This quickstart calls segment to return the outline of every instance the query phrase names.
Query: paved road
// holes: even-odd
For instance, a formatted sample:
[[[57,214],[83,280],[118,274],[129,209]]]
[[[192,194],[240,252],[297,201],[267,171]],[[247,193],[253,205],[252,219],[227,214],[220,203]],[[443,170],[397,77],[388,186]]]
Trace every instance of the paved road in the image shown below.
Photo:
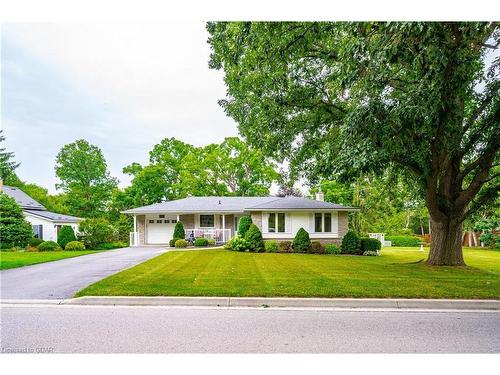
[[[41,348],[53,348],[54,352],[71,353],[317,353],[345,352],[350,353],[455,353],[500,352],[500,312],[478,312],[353,311],[201,308],[70,306],[3,305],[1,311],[2,328],[1,343],[3,352]]]
[[[0,271],[1,299],[58,299],[71,297],[79,290],[103,278],[156,256],[167,251],[163,248],[149,247],[139,247],[133,248],[125,248],[71,258],[29,266]]]

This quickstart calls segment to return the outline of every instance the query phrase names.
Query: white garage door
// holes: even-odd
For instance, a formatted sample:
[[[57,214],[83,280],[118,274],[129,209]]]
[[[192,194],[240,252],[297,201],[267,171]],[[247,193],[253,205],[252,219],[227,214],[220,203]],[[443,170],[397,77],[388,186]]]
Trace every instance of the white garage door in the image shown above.
[[[147,219],[147,244],[168,244],[171,239],[173,238],[173,234],[175,225],[175,219]]]

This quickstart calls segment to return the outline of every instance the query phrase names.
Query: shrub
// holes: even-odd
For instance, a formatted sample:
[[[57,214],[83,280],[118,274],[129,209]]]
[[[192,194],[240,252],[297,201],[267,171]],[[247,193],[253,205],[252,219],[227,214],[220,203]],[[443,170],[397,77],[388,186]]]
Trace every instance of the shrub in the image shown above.
[[[325,247],[325,252],[328,254],[332,254],[337,255],[341,253],[340,247],[335,244],[327,244]]]
[[[0,192],[0,224],[1,242],[5,245],[1,248],[5,248],[7,243],[9,247],[16,246],[25,247],[33,236],[32,228],[31,224],[26,221],[21,207],[17,204],[15,200],[4,193]]]
[[[249,229],[252,224],[253,224],[252,220],[250,216],[244,216],[242,217],[241,217],[238,223],[238,236],[243,237],[241,238],[245,237],[246,233]]]
[[[313,241],[310,246],[308,250],[309,253],[316,254],[324,254],[325,252],[325,247],[318,241]]]
[[[353,231],[348,231],[342,240],[341,249],[341,253],[344,254],[349,254],[360,255],[362,254],[361,247],[361,242],[359,236]]]
[[[278,251],[278,242],[275,240],[268,240],[264,241],[264,247],[266,252],[275,253]]]
[[[29,238],[28,245],[31,247],[35,247],[35,248],[43,242],[44,242],[43,240],[39,238],[34,237],[30,239]]]
[[[28,246],[26,250],[26,252],[37,252],[40,250],[36,247],[32,246]]]
[[[235,237],[234,237],[224,245],[224,248],[229,250],[238,251],[243,251],[251,249],[250,248],[250,244],[245,238],[237,236]]]
[[[68,242],[65,247],[65,250],[70,251],[78,251],[85,250],[85,246],[82,242],[78,241],[70,241],[72,242]]]
[[[175,238],[171,239],[169,242],[169,246],[171,247],[175,247],[175,242],[178,240]]]
[[[175,247],[178,248],[186,248],[188,246],[188,242],[184,239],[177,239],[175,242]]]
[[[108,250],[126,247],[128,246],[128,244],[123,242],[117,241],[113,242],[108,242],[102,243],[96,246],[95,249],[96,250]]]
[[[368,250],[363,252],[363,256],[377,256],[380,254],[376,251],[374,251]]]
[[[196,238],[194,242],[194,246],[208,246],[208,240],[204,238]]]
[[[292,251],[292,242],[290,241],[282,241],[278,242],[278,252],[283,253],[291,253]]]
[[[41,251],[58,251],[62,250],[62,249],[57,242],[51,241],[44,241],[38,246],[38,250]]]
[[[297,252],[302,253],[308,251],[309,247],[310,247],[311,243],[309,236],[309,233],[305,230],[306,229],[300,228],[297,232],[293,241],[292,247],[294,252]]]
[[[403,235],[399,236],[389,236],[385,237],[385,240],[390,241],[392,242],[392,246],[409,247],[416,247],[420,245],[421,239],[417,237],[413,236],[410,236]]]
[[[57,236],[57,241],[59,245],[63,248],[65,248],[66,244],[73,241],[76,241],[76,237],[72,227],[68,225],[63,225],[60,229]]]
[[[361,238],[361,249],[363,252],[370,251],[377,251],[381,250],[381,243],[379,240],[372,238]]]
[[[98,218],[90,218],[82,221],[79,225],[79,239],[85,244],[86,248],[92,249],[97,248],[99,244],[111,242],[115,239],[115,229],[109,223],[106,219]]]
[[[208,239],[207,242],[208,240],[208,245],[212,246],[216,245],[216,240],[214,239]]]
[[[244,238],[248,243],[248,249],[251,251],[259,251],[259,252],[264,249],[264,244],[261,231],[259,229],[255,224],[251,224],[250,227],[246,233]]]
[[[177,221],[175,226],[174,229],[173,238],[176,239],[185,239],[185,231],[183,225],[181,221]]]

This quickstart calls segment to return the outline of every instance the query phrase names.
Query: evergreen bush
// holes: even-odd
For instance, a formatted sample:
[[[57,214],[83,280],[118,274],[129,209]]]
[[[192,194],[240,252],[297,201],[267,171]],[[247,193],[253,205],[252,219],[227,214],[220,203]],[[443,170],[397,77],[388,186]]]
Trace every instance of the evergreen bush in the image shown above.
[[[69,242],[76,241],[76,237],[72,227],[68,225],[63,225],[59,230],[57,237],[57,241],[60,246],[64,249]]]
[[[238,236],[242,237],[243,238],[250,227],[253,223],[251,217],[249,216],[244,216],[240,218],[238,224]]]
[[[256,251],[261,252],[264,248],[264,243],[260,229],[254,224],[251,224],[248,230],[245,235],[245,239],[248,243],[249,248],[247,248],[251,251]]]
[[[311,244],[310,237],[309,239],[309,234],[305,229],[301,228],[297,231],[297,232],[293,241],[292,246],[294,252],[302,253],[307,252]]]
[[[341,249],[341,253],[344,254],[362,255],[361,245],[361,241],[358,235],[353,231],[348,231],[342,240]]]

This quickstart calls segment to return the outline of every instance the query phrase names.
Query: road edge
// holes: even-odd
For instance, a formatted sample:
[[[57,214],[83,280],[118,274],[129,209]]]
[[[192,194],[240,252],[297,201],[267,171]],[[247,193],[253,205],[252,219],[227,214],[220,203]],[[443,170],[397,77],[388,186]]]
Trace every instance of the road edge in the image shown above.
[[[500,300],[437,299],[412,299],[396,298],[392,299],[362,298],[325,298],[245,297],[163,297],[93,296],[86,296],[77,298],[65,299],[41,300],[25,299],[21,300],[5,299],[0,300],[0,304],[31,305],[79,305],[102,306],[176,306],[199,307],[216,307],[275,308],[315,308],[322,309],[326,308],[335,309],[414,309],[437,310],[500,310]]]

